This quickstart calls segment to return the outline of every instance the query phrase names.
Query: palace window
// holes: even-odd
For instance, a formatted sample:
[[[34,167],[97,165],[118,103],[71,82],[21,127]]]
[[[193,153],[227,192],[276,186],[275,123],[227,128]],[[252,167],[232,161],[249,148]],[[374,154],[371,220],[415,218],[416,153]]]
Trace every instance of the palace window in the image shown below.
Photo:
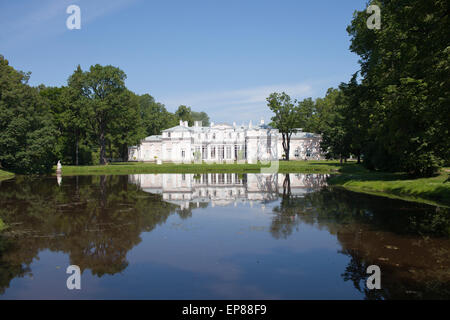
[[[223,160],[224,158],[224,146],[219,146],[218,148],[218,152],[219,160]]]
[[[215,152],[216,148],[215,147],[211,147],[211,159],[215,159],[216,155]]]
[[[185,158],[185,150],[182,150],[181,153],[182,158]],[[170,150],[170,149],[169,148],[169,150]]]
[[[200,147],[195,147],[195,151],[194,154],[195,160],[199,160],[201,156],[200,149],[201,151]]]
[[[227,146],[226,149],[226,159],[231,159],[231,146]]]
[[[207,146],[202,146],[202,159],[207,159]]]

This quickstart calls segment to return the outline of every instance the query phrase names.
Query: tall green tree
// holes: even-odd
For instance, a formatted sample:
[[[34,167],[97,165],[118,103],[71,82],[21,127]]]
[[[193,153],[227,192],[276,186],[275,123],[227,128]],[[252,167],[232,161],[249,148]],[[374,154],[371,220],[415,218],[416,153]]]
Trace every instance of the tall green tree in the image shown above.
[[[122,160],[126,160],[128,157],[128,146],[136,144],[143,138],[145,137],[146,133],[140,113],[139,97],[127,89],[125,92],[118,96],[118,108],[120,109],[115,111],[120,115],[120,121],[115,121],[111,122],[109,136],[111,159],[115,148],[117,154]]]
[[[435,172],[440,165],[450,162],[450,117],[446,116],[450,111],[450,50],[447,33],[450,29],[448,0],[378,0],[370,2],[381,7],[382,27],[378,30],[369,30],[366,25],[368,14],[364,11],[356,12],[350,26],[347,29],[351,37],[351,50],[360,56],[362,85],[368,89],[362,100],[369,108],[368,143],[364,149],[364,162],[368,167],[386,170],[399,170],[421,175],[429,175]]]
[[[194,121],[192,114],[191,108],[181,104],[175,112],[175,116],[180,120],[184,121],[188,121],[188,125],[191,126],[193,125]]]
[[[107,140],[107,135],[112,133],[116,127],[115,122],[120,121],[122,116],[124,115],[121,103],[127,94],[125,83],[126,75],[121,69],[111,66],[102,66],[98,64],[90,67],[90,71],[82,72],[80,67],[69,77],[68,84],[71,87],[79,91],[82,101],[82,112],[100,147],[100,164],[107,164],[106,154]]]
[[[175,115],[166,110],[164,104],[155,101],[155,100],[151,95],[147,94],[143,94],[138,97],[141,117],[146,136],[155,135],[160,135],[162,130],[175,126],[176,126],[178,121]]]
[[[316,108],[316,132],[322,135],[321,149],[326,153],[327,158],[340,159],[341,162],[350,156],[350,149],[349,136],[346,125],[346,120],[343,115],[343,111],[346,107],[342,92],[338,89],[329,88],[324,98],[319,98],[315,100]]]
[[[316,107],[315,102],[310,97],[298,102],[298,117],[299,125],[303,131],[308,132],[318,132],[318,122]]]
[[[349,83],[342,83],[339,87],[342,93],[340,96],[341,107],[339,111],[342,118],[342,126],[345,132],[347,147],[350,153],[356,156],[358,164],[359,162],[360,164],[363,151],[368,142],[368,133],[370,124],[369,120],[370,116],[370,106],[365,99],[367,92],[367,87],[357,83],[357,74],[354,74]]]
[[[56,149],[57,158],[63,160],[63,163],[79,165],[80,164],[91,164],[91,149],[93,145],[90,140],[90,135],[87,120],[81,113],[83,102],[78,91],[71,87],[62,87],[41,87],[39,91],[42,96],[47,99],[58,131],[58,143]]]
[[[46,173],[51,171],[55,161],[55,149],[57,141],[57,132],[53,122],[53,119],[45,100],[40,96],[37,88],[30,87],[27,83],[29,79],[29,74],[18,71],[11,67],[6,59],[0,55],[0,165],[4,168],[18,173],[31,174]]]
[[[267,99],[268,105],[271,111],[275,114],[272,118],[272,126],[278,129],[282,136],[282,146],[284,151],[285,159],[289,161],[290,142],[292,134],[296,132],[299,124],[298,109],[296,105],[296,101],[292,101],[289,95],[288,96],[285,92],[279,93],[276,92],[269,95]]]

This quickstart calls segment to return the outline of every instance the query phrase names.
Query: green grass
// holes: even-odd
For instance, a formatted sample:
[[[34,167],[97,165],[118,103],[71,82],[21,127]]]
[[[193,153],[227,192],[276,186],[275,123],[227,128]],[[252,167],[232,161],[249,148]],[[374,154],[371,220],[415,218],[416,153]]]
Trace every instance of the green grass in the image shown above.
[[[166,163],[159,165],[152,163],[138,163],[114,163],[104,166],[100,165],[86,166],[62,166],[62,175],[101,175],[105,174],[112,175],[128,174],[147,173],[206,173],[210,172],[219,173],[259,173],[262,167],[269,167],[269,165],[255,164],[182,164]],[[338,161],[280,161],[278,172],[283,173],[327,173],[336,172],[340,167]]]
[[[425,178],[414,178],[402,173],[389,173],[368,171],[361,166],[355,164],[351,166],[345,166],[340,169],[341,174],[331,178],[328,184],[341,186],[351,191],[360,192],[393,198],[397,198],[405,200],[426,203],[434,205],[439,205],[450,206],[450,182],[448,168],[442,169],[439,174],[433,177]]]
[[[15,175],[14,174],[10,172],[0,169],[0,181],[3,180],[11,178]]]

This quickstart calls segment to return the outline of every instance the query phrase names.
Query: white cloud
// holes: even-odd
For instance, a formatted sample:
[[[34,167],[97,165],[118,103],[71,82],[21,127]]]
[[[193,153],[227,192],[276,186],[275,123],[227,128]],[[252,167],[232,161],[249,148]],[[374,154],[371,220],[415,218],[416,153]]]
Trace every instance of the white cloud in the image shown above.
[[[267,106],[266,98],[273,92],[285,92],[295,99],[302,99],[313,95],[313,87],[311,83],[297,83],[293,84],[281,84],[261,86],[241,89],[223,91],[207,92],[163,99],[161,99],[167,106],[172,111],[182,104],[191,106],[193,110],[200,111],[205,111],[210,117],[212,121],[222,121],[231,122],[235,121],[238,123],[250,121],[248,120],[259,121],[261,118],[269,122],[272,115]]]
[[[173,105],[177,106],[180,104],[186,104],[193,105],[206,104],[211,107],[218,106],[225,104],[230,105],[236,105],[256,103],[266,103],[266,98],[273,92],[280,92],[284,91],[293,97],[301,98],[312,94],[312,86],[308,84],[301,84],[286,84],[262,86],[255,87],[235,90],[207,92],[177,97],[167,100],[166,102],[169,106]]]

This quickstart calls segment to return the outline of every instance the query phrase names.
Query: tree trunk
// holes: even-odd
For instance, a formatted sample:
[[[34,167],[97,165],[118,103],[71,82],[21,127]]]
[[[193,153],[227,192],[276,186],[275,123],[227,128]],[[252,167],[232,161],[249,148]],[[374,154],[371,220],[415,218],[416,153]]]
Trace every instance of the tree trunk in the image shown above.
[[[78,157],[79,152],[79,148],[78,143],[79,145],[78,138],[78,133],[76,133],[76,157],[75,161],[76,159],[75,163],[78,167],[79,163],[79,155]]]
[[[109,151],[110,161],[112,162],[113,157],[112,150],[111,141],[108,141]]]
[[[121,157],[123,162],[128,161],[128,148],[127,144],[123,144],[122,147],[122,152]]]
[[[103,129],[102,127],[100,134],[99,140],[100,144],[100,163],[101,165],[105,165],[107,164],[106,155],[106,143],[105,134]]]
[[[289,158],[290,144],[289,137],[287,133],[282,133],[282,137],[283,139],[282,144],[285,155],[285,160],[287,160],[288,162]]]
[[[285,177],[283,183],[283,199],[289,199],[291,196],[291,191],[290,176],[289,174],[285,174]]]
[[[358,153],[357,158],[357,163],[360,164],[361,162],[361,157],[360,153]]]

